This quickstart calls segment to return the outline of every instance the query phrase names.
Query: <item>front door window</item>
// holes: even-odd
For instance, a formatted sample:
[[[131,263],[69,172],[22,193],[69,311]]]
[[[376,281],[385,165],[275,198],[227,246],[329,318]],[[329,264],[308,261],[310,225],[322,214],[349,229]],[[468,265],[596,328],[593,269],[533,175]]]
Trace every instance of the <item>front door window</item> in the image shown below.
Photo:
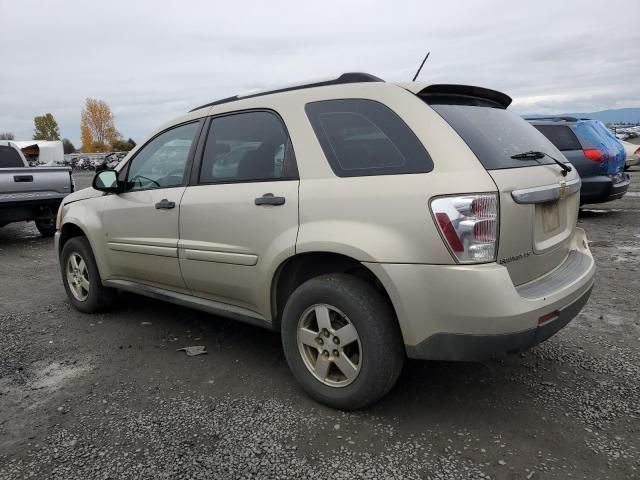
[[[131,161],[127,177],[127,190],[132,191],[173,187],[183,185],[187,171],[187,163],[192,145],[199,128],[199,122],[195,122],[176,127],[157,136],[143,147]]]

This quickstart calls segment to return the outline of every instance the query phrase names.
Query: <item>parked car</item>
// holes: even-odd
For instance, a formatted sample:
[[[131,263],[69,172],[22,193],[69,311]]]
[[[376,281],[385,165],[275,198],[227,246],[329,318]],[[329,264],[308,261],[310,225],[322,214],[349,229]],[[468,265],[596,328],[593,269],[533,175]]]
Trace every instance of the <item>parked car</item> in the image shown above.
[[[98,172],[91,188],[72,194],[59,210],[56,246],[64,285],[72,305],[82,312],[95,312],[110,306],[118,289],[135,292],[280,331],[285,356],[296,380],[316,400],[340,409],[362,408],[381,398],[396,382],[405,357],[441,360],[478,360],[527,349],[557,333],[581,310],[590,295],[595,268],[584,231],[576,227],[581,179],[552,144],[521,118],[506,109],[512,100],[503,93],[483,88],[456,85],[390,84],[368,74],[343,74],[338,79],[214,102],[173,120],[140,145],[115,169]],[[241,151],[247,145],[239,160],[228,161],[230,153]]]
[[[12,222],[29,221],[34,221],[39,232],[44,236],[53,236],[56,230],[55,225],[55,216],[62,199],[74,190],[74,186],[70,168],[42,166],[30,167],[21,150],[14,142],[0,140],[0,228]]]
[[[630,176],[624,172],[626,154],[624,148],[620,142],[600,121],[588,119],[580,119],[572,117],[552,117],[529,119],[530,123],[553,143],[579,172],[582,182],[580,204],[600,203],[622,198],[627,191],[630,183]]]
[[[107,168],[112,169],[116,167],[125,156],[126,156],[127,152],[113,152],[105,155],[103,163],[99,168]]]
[[[632,166],[640,164],[640,145],[624,141],[620,141],[624,148],[626,156],[625,161],[625,166],[627,169]]]

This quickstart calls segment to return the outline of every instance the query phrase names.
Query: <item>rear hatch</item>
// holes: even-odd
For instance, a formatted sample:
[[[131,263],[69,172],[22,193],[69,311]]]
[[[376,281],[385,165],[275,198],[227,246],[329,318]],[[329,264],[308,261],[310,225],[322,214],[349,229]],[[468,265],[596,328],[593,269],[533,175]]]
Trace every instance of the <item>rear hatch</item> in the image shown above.
[[[559,266],[569,253],[571,238],[577,219],[580,181],[575,169],[563,177],[562,168],[550,157],[566,162],[562,154],[548,139],[522,118],[506,109],[510,99],[506,95],[482,89],[476,89],[478,93],[471,95],[439,94],[426,91],[419,92],[420,97],[434,109],[458,134],[466,143],[491,176],[499,193],[500,226],[497,261],[506,267],[515,285],[520,285],[535,279]],[[532,151],[542,152],[547,155],[538,159],[514,159],[514,155]]]

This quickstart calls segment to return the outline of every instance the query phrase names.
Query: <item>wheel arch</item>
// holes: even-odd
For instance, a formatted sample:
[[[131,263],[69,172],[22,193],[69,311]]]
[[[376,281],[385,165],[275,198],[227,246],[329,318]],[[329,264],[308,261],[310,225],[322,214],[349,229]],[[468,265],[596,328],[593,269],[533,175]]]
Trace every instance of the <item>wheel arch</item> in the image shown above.
[[[101,246],[99,240],[99,233],[95,231],[92,232],[92,228],[79,221],[74,217],[66,220],[60,227],[59,236],[56,237],[57,253],[59,259],[64,245],[71,239],[80,236],[85,237],[88,241],[96,262],[98,270],[102,279],[109,279],[111,271],[106,256],[106,251]]]
[[[75,223],[67,222],[61,226],[60,230],[60,234],[58,244],[58,249],[57,253],[59,257],[62,252],[62,250],[67,241],[68,241],[72,238],[79,236],[83,236],[88,239],[86,232],[79,226]]]
[[[377,276],[363,263],[347,255],[326,251],[303,252],[289,257],[280,264],[273,275],[271,286],[271,311],[274,330],[279,331],[283,310],[288,299],[295,289],[303,283],[318,276],[331,273],[347,273],[358,277],[373,285],[387,300],[397,317],[396,309],[386,288]]]

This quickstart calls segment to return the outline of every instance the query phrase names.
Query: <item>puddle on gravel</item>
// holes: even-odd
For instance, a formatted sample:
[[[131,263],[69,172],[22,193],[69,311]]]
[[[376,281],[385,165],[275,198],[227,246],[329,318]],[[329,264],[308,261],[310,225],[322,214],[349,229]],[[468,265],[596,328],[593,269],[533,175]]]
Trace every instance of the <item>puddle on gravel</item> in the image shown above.
[[[607,240],[603,241],[588,241],[589,246],[592,247],[608,247],[612,246],[614,242],[612,241]]]
[[[80,363],[68,364],[57,362],[35,362],[26,373],[27,382],[17,384],[8,378],[0,379],[0,391],[7,402],[24,409],[36,409],[53,397],[53,394],[67,386],[74,380],[91,371],[90,363]]]
[[[608,313],[601,316],[604,318],[600,319],[598,316],[598,321],[607,325],[612,326],[620,326],[629,323],[629,319],[615,314]]]
[[[631,251],[640,250],[640,246],[619,245],[616,245],[616,248],[622,250],[626,250]]]
[[[55,362],[33,370],[33,380],[29,385],[32,390],[39,390],[43,389],[52,390],[58,390],[65,384],[74,378],[79,376],[89,371],[88,365],[65,365]]]

